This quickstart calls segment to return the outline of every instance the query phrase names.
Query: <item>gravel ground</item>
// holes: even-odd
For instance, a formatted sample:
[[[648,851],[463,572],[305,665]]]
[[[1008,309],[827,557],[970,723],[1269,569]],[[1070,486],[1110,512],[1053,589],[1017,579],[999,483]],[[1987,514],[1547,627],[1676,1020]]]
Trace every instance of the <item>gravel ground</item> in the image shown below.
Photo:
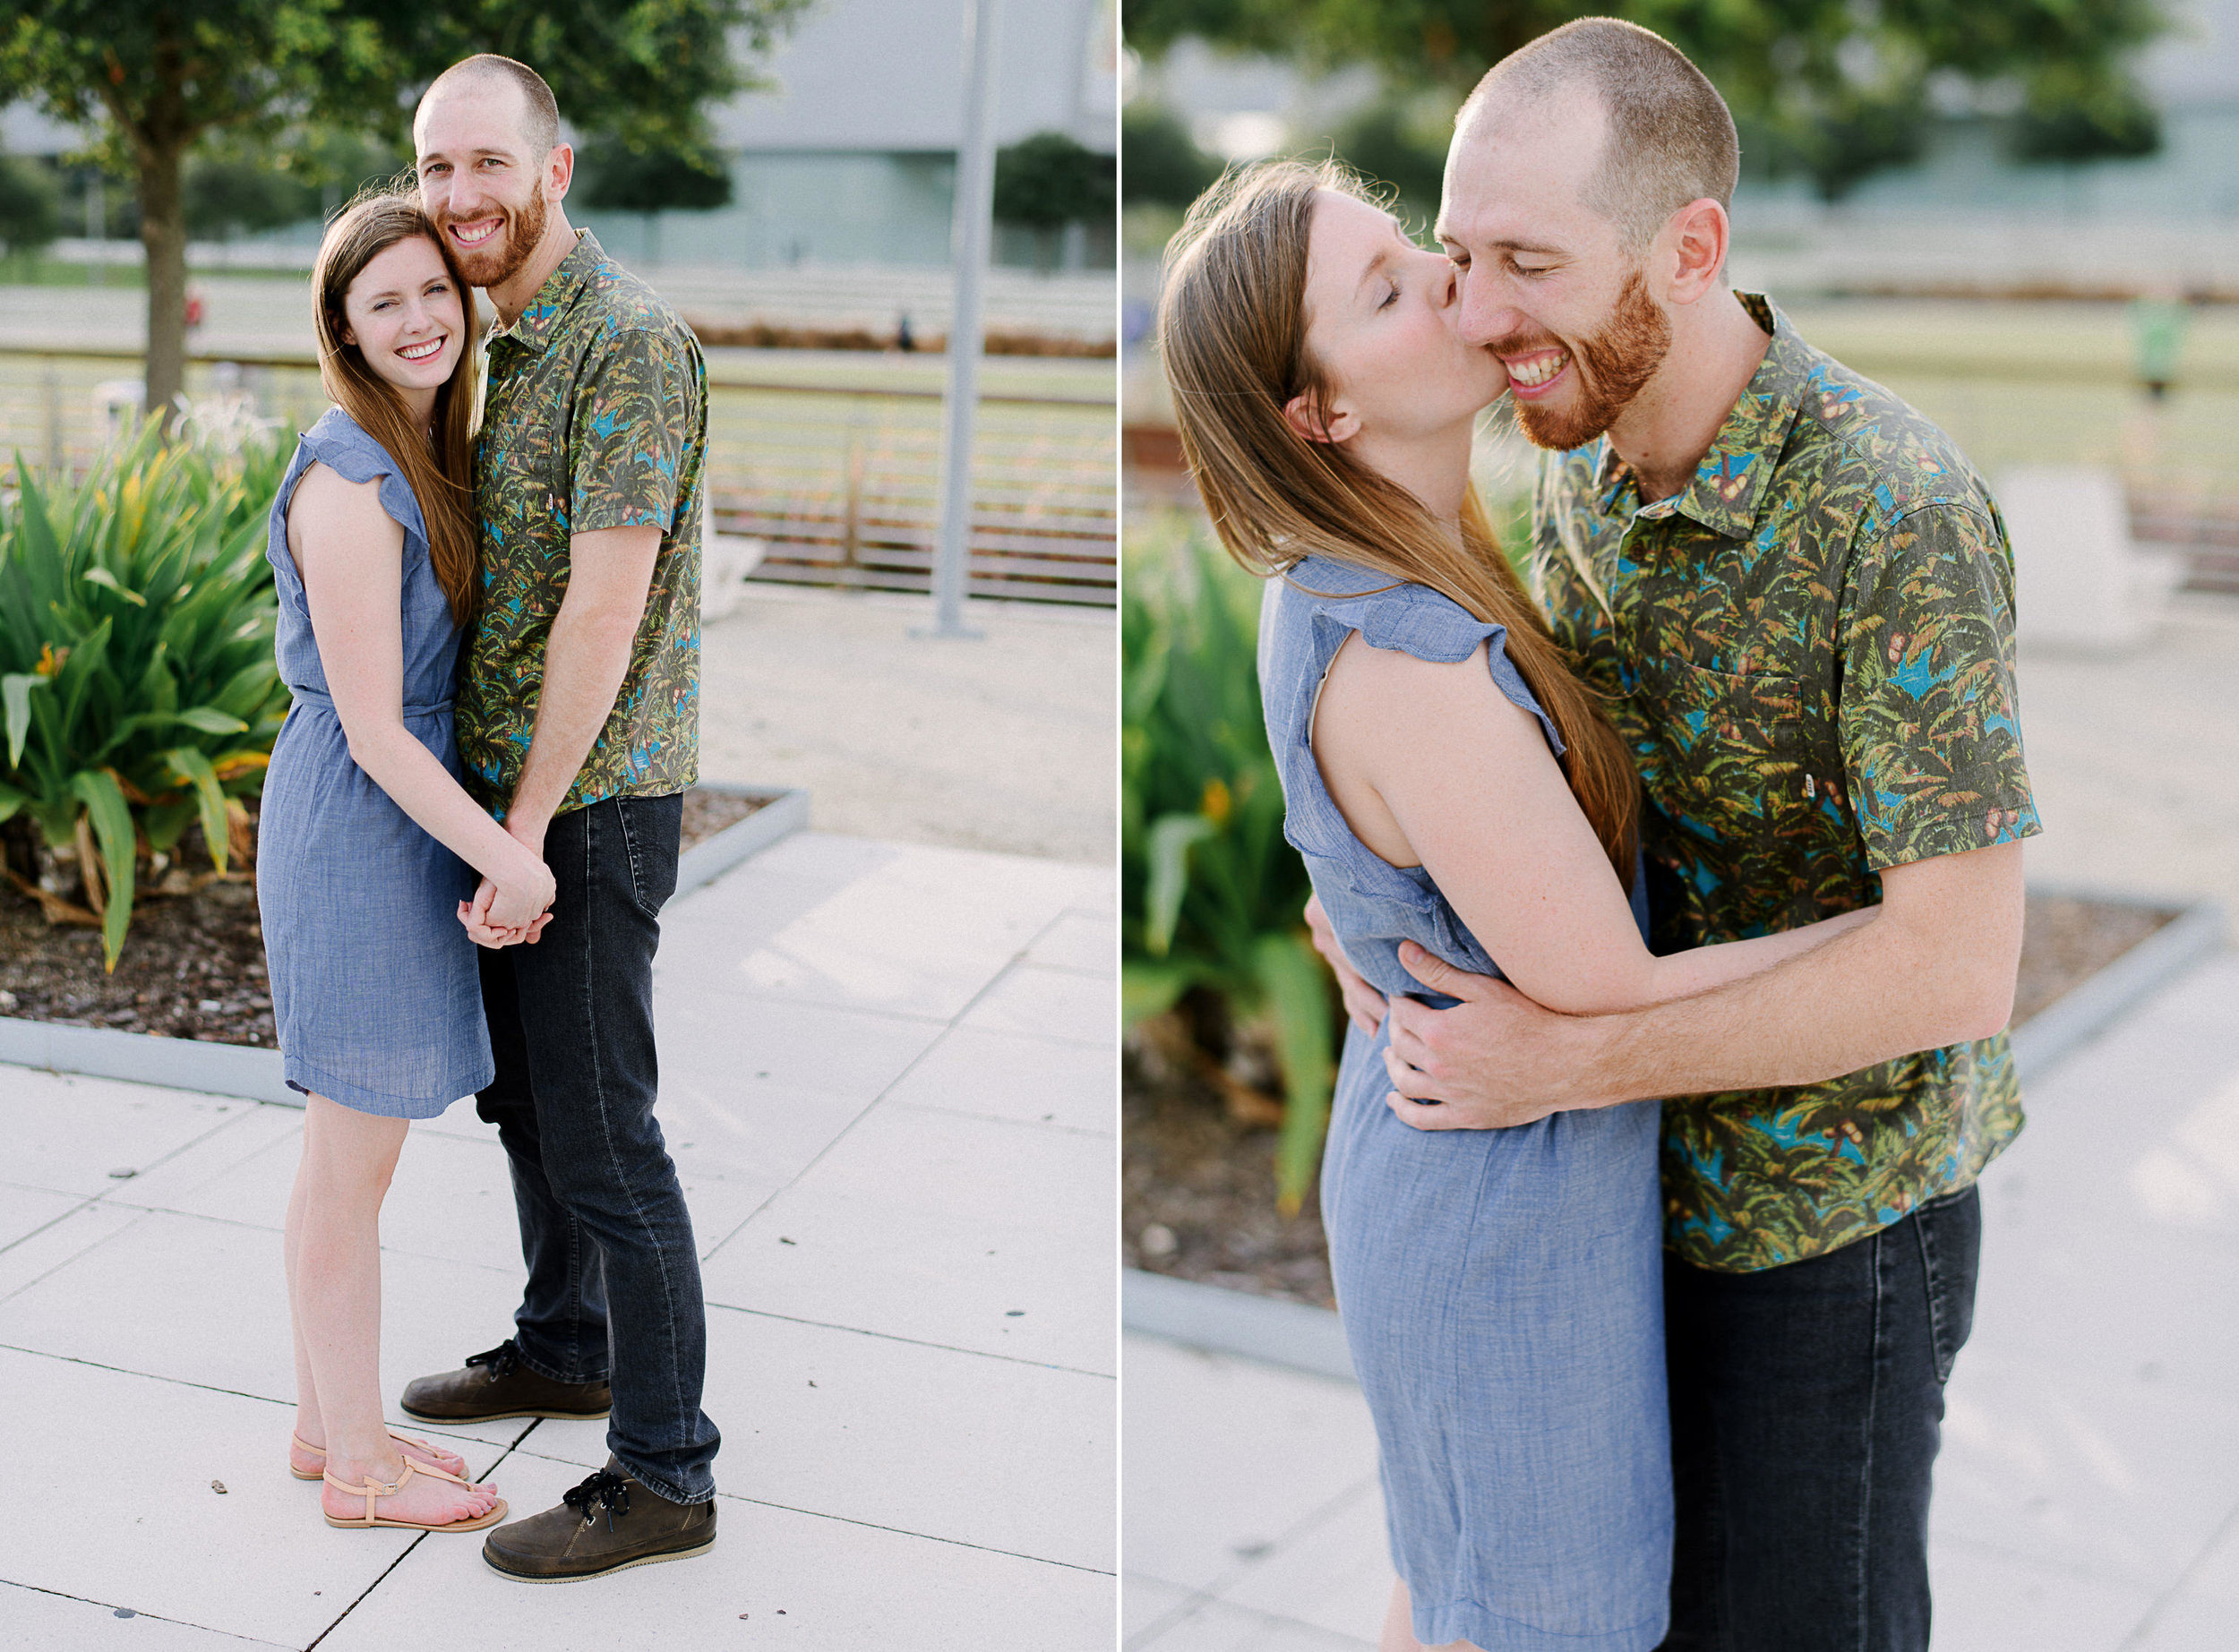
[[[1117,858],[1117,620],[1111,609],[974,601],[966,620],[984,633],[980,640],[933,639],[912,634],[932,620],[930,598],[751,584],[736,612],[703,628],[701,773],[709,779],[807,787],[816,830],[1108,864]]]
[[[1139,1036],[1130,1039],[1123,1062],[1123,1243],[1126,1265],[1326,1307],[1334,1305],[1316,1194],[1310,1189],[1299,1215],[1285,1218],[1274,1205],[1274,1130],[1238,1124],[1209,1085]],[[2174,912],[2044,896],[2030,897],[2014,1022],[2020,1024],[2170,920]]]

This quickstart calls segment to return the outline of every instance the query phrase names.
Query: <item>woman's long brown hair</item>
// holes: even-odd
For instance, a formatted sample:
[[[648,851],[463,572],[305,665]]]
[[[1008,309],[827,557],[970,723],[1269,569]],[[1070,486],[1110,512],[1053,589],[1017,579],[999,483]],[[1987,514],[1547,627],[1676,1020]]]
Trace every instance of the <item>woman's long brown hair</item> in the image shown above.
[[[1260,577],[1280,575],[1315,552],[1442,593],[1481,621],[1506,627],[1507,653],[1555,724],[1566,749],[1560,762],[1570,787],[1623,882],[1633,881],[1639,784],[1630,757],[1600,699],[1574,675],[1541,615],[1501,552],[1476,489],[1466,492],[1459,543],[1414,495],[1334,443],[1307,441],[1283,415],[1293,398],[1325,398],[1329,389],[1308,351],[1305,297],[1310,226],[1320,191],[1370,196],[1338,166],[1274,161],[1231,174],[1196,202],[1168,251],[1159,321],[1159,345],[1188,466],[1222,544],[1241,565]]]
[[[473,509],[471,431],[474,396],[471,361],[477,334],[476,301],[450,250],[412,195],[387,190],[360,196],[330,221],[313,271],[322,382],[329,397],[397,459],[421,509],[427,530],[432,566],[456,622],[463,625],[474,612],[477,590],[478,541]],[[415,235],[425,236],[437,251],[461,301],[463,321],[457,368],[435,393],[432,439],[413,418],[397,389],[370,369],[357,346],[345,342],[345,294],[369,261],[392,245]]]

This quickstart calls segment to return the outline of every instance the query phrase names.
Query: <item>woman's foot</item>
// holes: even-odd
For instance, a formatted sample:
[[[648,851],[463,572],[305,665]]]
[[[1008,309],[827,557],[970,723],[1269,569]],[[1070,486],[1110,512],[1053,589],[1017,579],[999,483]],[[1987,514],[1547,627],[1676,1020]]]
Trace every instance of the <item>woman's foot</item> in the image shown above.
[[[290,1468],[302,1478],[317,1478],[327,1466],[322,1434],[300,1425],[287,1449]],[[458,1454],[424,1441],[390,1434],[400,1453],[424,1465],[439,1468],[465,1479],[468,1473],[465,1460]]]
[[[459,1483],[419,1472],[406,1477],[401,1456],[386,1462],[330,1460],[322,1490],[324,1512],[337,1520],[361,1521],[367,1512],[365,1494],[347,1491],[333,1483],[338,1479],[348,1485],[363,1485],[373,1480],[383,1485],[403,1483],[395,1494],[376,1494],[373,1512],[377,1518],[440,1528],[479,1519],[498,1505],[500,1500],[493,1485]]]

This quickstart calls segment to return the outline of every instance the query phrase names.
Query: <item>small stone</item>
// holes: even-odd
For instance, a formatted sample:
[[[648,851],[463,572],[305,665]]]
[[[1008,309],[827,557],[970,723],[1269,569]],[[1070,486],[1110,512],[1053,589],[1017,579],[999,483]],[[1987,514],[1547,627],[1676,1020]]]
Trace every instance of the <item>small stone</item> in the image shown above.
[[[219,1494],[227,1494],[227,1488],[223,1482],[219,1480],[214,1480],[210,1484],[213,1492]]]
[[[204,998],[198,1002],[198,1010],[204,1014],[211,1014],[220,1013],[223,1007],[219,1000]]]
[[[133,1178],[138,1173],[136,1168],[124,1167],[110,1169],[107,1173],[108,1178],[120,1180]]]
[[[136,1612],[132,1609],[120,1607],[114,1610],[113,1616],[122,1619],[131,1619],[137,1615]]]
[[[1178,1240],[1171,1228],[1163,1224],[1154,1223],[1145,1227],[1139,1238],[1139,1248],[1145,1257],[1164,1258],[1172,1255],[1178,1248]]]
[[[18,1006],[18,1002],[13,991],[0,990],[0,1010],[13,1011]]]

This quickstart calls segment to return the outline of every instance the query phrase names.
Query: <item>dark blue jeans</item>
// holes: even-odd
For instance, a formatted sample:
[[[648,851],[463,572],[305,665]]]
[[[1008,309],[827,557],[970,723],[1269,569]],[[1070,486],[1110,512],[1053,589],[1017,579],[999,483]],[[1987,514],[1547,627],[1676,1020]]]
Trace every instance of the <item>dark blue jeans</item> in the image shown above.
[[[557,886],[552,920],[536,944],[481,953],[482,986],[497,1076],[477,1097],[477,1113],[498,1126],[510,1165],[528,1280],[515,1327],[522,1363],[553,1381],[612,1382],[609,1450],[640,1483],[674,1502],[709,1499],[719,1434],[700,1407],[706,1351],[705,1311],[691,1220],[654,1110],[658,1088],[651,986],[660,909],[675,887],[682,814],[681,795],[602,801],[553,818],[544,848]]]
[[[1979,1197],[1973,1187],[1927,1203],[1892,1226],[1825,1255],[1754,1273],[1718,1273],[1666,1256],[1666,1325],[1677,1526],[1668,1652],[1926,1652],[1931,1618],[1926,1537],[1933,1464],[1938,1449],[1945,1381],[1970,1328],[1981,1237]]]

